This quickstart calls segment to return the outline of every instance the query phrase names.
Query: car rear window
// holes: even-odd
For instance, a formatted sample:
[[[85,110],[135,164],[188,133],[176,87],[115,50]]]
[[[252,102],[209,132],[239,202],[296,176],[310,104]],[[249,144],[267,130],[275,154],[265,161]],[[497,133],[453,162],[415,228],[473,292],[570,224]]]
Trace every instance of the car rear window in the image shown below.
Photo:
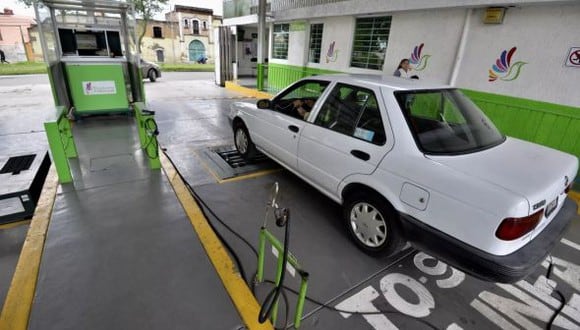
[[[425,153],[434,154],[457,154],[474,152],[492,147],[503,142],[505,138],[494,125],[476,105],[458,90],[453,89],[437,90],[403,91],[395,92],[395,96],[404,114],[410,129],[414,136],[419,148]]]

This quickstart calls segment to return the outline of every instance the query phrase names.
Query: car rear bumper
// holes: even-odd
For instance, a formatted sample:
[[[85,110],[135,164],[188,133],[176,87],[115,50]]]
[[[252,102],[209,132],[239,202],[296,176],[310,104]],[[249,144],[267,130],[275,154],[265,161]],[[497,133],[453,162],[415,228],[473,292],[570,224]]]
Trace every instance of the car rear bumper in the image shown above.
[[[558,214],[538,236],[522,248],[508,255],[502,256],[493,255],[473,247],[435,229],[410,216],[402,215],[402,225],[406,238],[415,246],[448,263],[452,266],[481,279],[496,282],[513,283],[523,278],[532,272],[545,258],[566,232],[570,223],[577,215],[577,204],[567,197],[562,207]]]

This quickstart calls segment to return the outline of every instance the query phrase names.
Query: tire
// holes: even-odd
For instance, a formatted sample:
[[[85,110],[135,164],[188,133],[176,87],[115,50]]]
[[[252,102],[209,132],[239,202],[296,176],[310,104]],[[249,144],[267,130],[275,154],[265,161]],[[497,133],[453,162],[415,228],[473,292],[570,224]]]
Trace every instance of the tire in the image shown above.
[[[156,81],[158,76],[157,72],[153,69],[152,69],[148,71],[148,77],[151,82],[155,82]]]
[[[370,255],[376,257],[390,256],[401,249],[405,243],[400,229],[399,216],[392,206],[383,198],[373,193],[356,193],[345,200],[343,208],[343,217],[349,233],[354,242],[361,250]]]
[[[248,159],[253,158],[256,154],[256,148],[250,137],[249,133],[247,129],[243,123],[237,123],[234,127],[234,142],[237,150],[244,159]]]

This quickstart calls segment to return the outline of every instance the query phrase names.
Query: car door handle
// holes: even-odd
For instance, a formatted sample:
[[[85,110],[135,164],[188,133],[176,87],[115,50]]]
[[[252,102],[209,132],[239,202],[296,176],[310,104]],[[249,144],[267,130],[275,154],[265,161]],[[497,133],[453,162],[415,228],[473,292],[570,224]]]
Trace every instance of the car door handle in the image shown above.
[[[351,150],[351,154],[355,157],[356,157],[365,161],[367,161],[370,159],[370,155],[368,153],[358,150]]]
[[[296,133],[299,132],[299,127],[298,127],[294,125],[290,125],[289,124],[288,129],[291,131]]]

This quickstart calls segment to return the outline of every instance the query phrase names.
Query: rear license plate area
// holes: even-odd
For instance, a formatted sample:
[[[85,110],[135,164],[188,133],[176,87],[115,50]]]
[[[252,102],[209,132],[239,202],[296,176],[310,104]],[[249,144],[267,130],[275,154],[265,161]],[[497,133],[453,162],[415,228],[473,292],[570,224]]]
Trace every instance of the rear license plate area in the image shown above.
[[[556,199],[549,203],[547,207],[546,206],[545,217],[547,218],[553,213],[556,208],[558,204],[558,198],[556,198]]]

